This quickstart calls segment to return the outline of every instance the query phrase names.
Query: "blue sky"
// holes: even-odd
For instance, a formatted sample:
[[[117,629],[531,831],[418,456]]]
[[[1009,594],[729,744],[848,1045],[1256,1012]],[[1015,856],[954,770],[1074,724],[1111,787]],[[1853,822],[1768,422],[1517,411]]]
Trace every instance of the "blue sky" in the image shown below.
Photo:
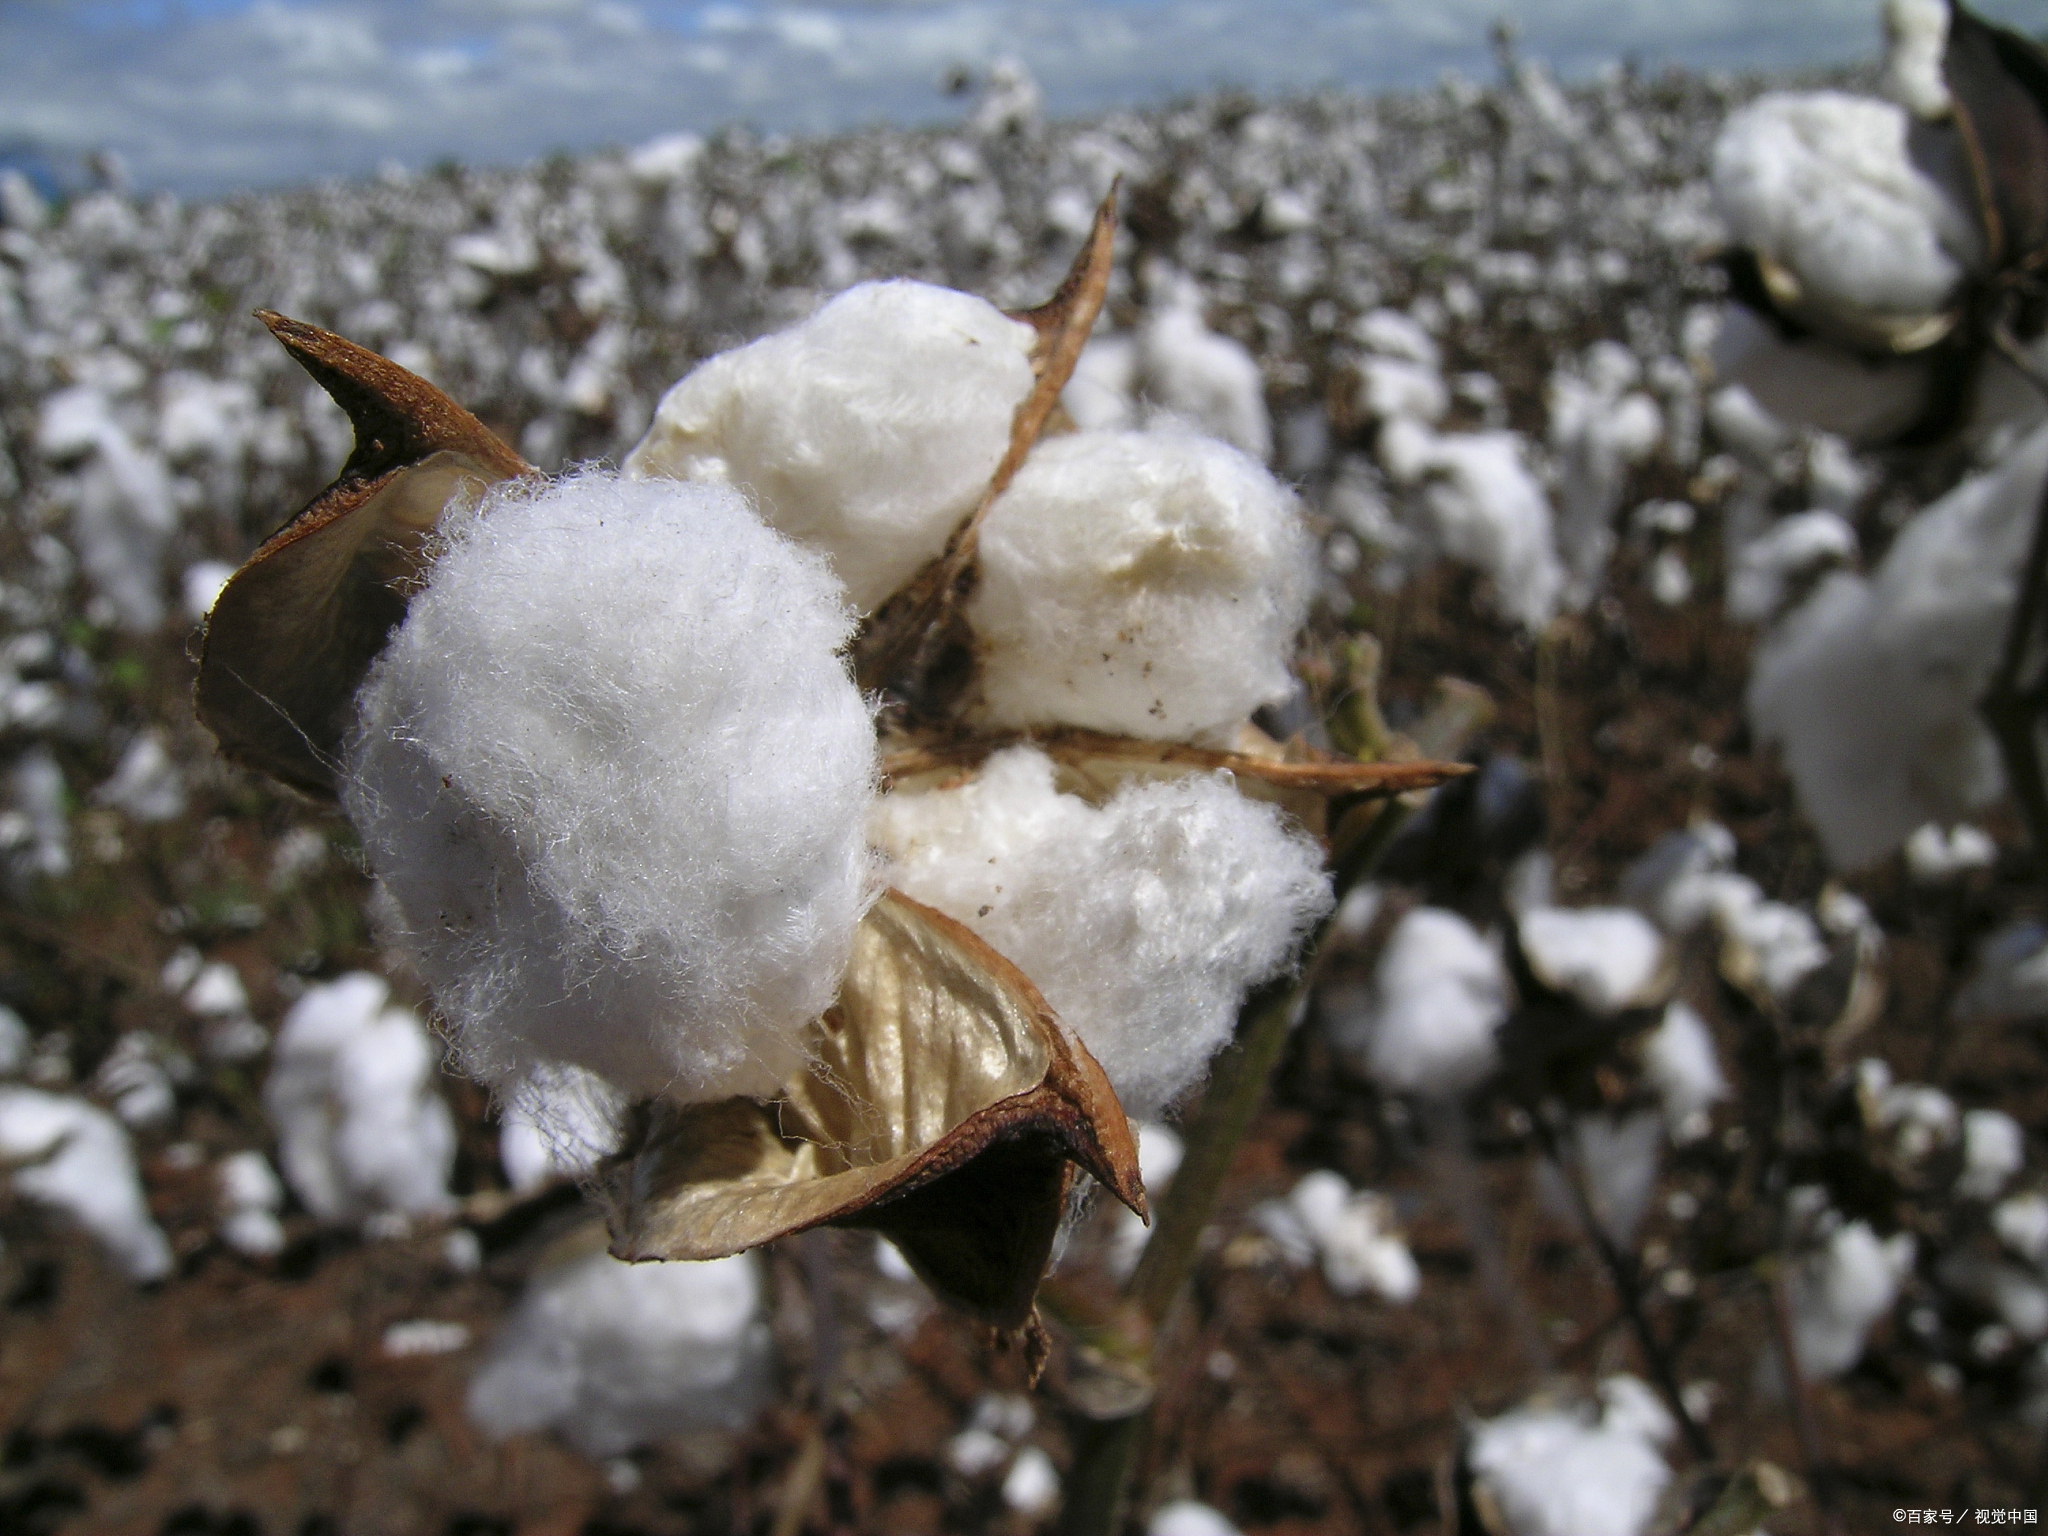
[[[1480,78],[1490,71],[1486,29],[1498,15],[1513,18],[1529,52],[1571,77],[1627,55],[1643,63],[1774,67],[1869,58],[1879,42],[1876,0],[1174,0],[392,0],[0,0],[0,150],[35,144],[62,165],[97,147],[119,149],[140,185],[201,193],[365,172],[388,160],[415,167],[449,156],[490,164],[739,121],[791,133],[942,118],[961,111],[938,87],[949,71],[1015,55],[1036,74],[1055,113],[1147,102],[1224,83],[1268,91],[1336,83],[1362,88],[1426,83],[1449,67]],[[2040,4],[1998,0],[1986,12],[2040,24]]]

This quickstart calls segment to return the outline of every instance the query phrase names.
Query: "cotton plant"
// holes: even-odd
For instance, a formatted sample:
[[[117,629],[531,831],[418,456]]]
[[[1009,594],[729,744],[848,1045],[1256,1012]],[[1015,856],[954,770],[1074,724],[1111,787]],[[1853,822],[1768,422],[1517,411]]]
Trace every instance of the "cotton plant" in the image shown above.
[[[1315,554],[1294,500],[1251,455],[1182,431],[1045,434],[1105,292],[1113,229],[1106,204],[1068,280],[1047,306],[1011,315],[965,293],[905,282],[856,285],[792,328],[707,360],[670,390],[623,468],[543,477],[416,374],[329,333],[266,313],[271,330],[352,415],[358,442],[338,480],[225,585],[208,618],[197,705],[231,757],[344,807],[382,887],[387,932],[430,985],[460,1065],[528,1118],[554,1083],[596,1083],[588,1145],[620,1151],[596,1173],[620,1258],[718,1259],[823,1221],[880,1226],[935,1289],[1002,1328],[1023,1325],[1078,1169],[1144,1208],[1127,1110],[1156,1115],[1199,1081],[1250,987],[1281,970],[1330,903],[1321,797],[1426,786],[1449,770],[1318,757],[1262,737],[1248,717],[1286,694]]]

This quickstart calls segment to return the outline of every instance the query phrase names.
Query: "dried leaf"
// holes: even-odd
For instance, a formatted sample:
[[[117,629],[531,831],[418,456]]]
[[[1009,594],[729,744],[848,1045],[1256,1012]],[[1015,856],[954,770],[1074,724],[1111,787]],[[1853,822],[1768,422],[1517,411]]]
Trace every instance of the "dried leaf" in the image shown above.
[[[208,619],[195,694],[195,710],[230,758],[316,796],[333,796],[336,764],[355,690],[392,629],[403,617],[410,587],[419,574],[427,534],[451,500],[466,490],[533,471],[519,456],[438,389],[387,359],[318,328],[263,310],[257,316],[347,414],[355,431],[355,448],[335,481],[257,550],[224,588]]]
[[[733,1099],[705,1106],[645,1106],[635,1144],[606,1184],[616,1255],[625,1259],[706,1259],[731,1254],[822,1223],[886,1232],[939,1294],[999,1327],[1016,1328],[1027,1320],[1077,1165],[1141,1215],[1145,1206],[1132,1133],[1106,1078],[1022,974],[963,925],[890,890],[862,922],[838,1003],[819,1023],[813,1066],[775,1102]]]
[[[1032,359],[1037,381],[1013,416],[1010,444],[979,501],[952,536],[945,550],[872,616],[855,643],[855,672],[863,688],[873,690],[926,670],[936,643],[946,634],[956,605],[977,557],[979,529],[991,504],[1007,488],[1052,417],[1105,300],[1112,268],[1118,189],[1114,184],[1097,210],[1089,235],[1057,292],[1044,305],[1012,316],[1033,326],[1039,337]]]
[[[2048,52],[2023,34],[1988,23],[1961,5],[1952,3],[1943,70],[1952,100],[1953,117],[1970,166],[1985,234],[1988,264],[1993,273],[2014,269],[2037,270],[2048,258]]]

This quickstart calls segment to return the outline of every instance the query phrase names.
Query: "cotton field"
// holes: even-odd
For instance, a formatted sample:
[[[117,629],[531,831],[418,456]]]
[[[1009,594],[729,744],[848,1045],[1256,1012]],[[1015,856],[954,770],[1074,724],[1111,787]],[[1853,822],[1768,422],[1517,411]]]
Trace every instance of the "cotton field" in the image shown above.
[[[1503,42],[1498,79],[1374,99],[1216,97],[1062,123],[1008,74],[953,128],[786,141],[733,130],[505,170],[458,166],[199,204],[107,185],[56,204],[0,173],[0,1529],[25,1533],[1071,1530],[1102,1425],[1153,1401],[1122,1530],[1608,1536],[1861,1531],[1922,1508],[2038,1510],[2048,1491],[2048,907],[2007,756],[1985,723],[2048,478],[2039,338],[1962,365],[1937,350],[1990,263],[1940,66],[1947,11],[1893,0],[1889,57],[1825,82],[1613,73],[1568,87]],[[866,1218],[699,1262],[622,1263],[594,1198],[657,1106],[776,1096],[885,882],[1015,964],[1101,1068],[1162,1231],[1175,1181],[1202,1175],[1202,1081],[1242,1015],[1290,998],[1286,1040],[1138,1398],[1104,1346],[1150,1235],[1114,1198],[1068,1199],[1030,1331],[987,1330],[933,1297],[930,1254]],[[253,315],[259,308],[333,331],[437,385],[554,482],[490,494],[443,521],[434,574],[365,684],[337,810],[226,763],[191,708],[202,624],[237,567],[349,459],[350,421]],[[1112,188],[1120,201],[1105,303],[1047,432],[988,507],[964,625],[998,752],[914,782],[873,751],[879,709],[835,658],[978,506],[1037,372],[1027,312],[1058,290]],[[1326,824],[1218,774],[1081,796],[1059,730],[1220,752],[1249,717],[1278,749],[1474,765],[1374,823],[1369,869],[1324,869]],[[690,630],[670,594],[714,585],[746,625]],[[514,802],[532,836],[500,844],[475,829]]]

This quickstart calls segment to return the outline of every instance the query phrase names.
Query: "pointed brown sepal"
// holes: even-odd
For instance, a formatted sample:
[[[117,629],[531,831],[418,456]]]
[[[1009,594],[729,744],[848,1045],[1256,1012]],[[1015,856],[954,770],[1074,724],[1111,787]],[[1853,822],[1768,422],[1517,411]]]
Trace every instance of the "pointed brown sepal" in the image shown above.
[[[1105,301],[1112,270],[1119,185],[1114,183],[1098,208],[1088,236],[1061,285],[1045,304],[1011,316],[1030,325],[1039,333],[1032,360],[1037,382],[1014,412],[1009,445],[977,504],[954,532],[945,550],[871,616],[854,644],[855,672],[863,689],[879,689],[922,671],[945,634],[977,555],[979,530],[990,506],[1008,486],[1051,420]]]
[[[1992,25],[1953,0],[1943,66],[1955,124],[1970,166],[1986,241],[1987,264],[1992,273],[2037,268],[2048,259],[2048,51],[2019,32]]]
[[[1106,1077],[1022,973],[961,924],[890,890],[861,923],[838,1003],[819,1023],[812,1066],[775,1102],[737,1099],[685,1107],[658,1101],[641,1109],[631,1145],[604,1185],[616,1256],[625,1259],[714,1259],[825,1223],[886,1233],[939,1295],[997,1328],[1025,1325],[1078,1167],[1142,1215],[1146,1209],[1132,1132]]]
[[[225,586],[208,617],[195,692],[195,710],[229,758],[316,796],[331,797],[354,692],[392,629],[403,617],[411,585],[422,567],[427,536],[451,499],[467,490],[533,472],[523,459],[437,388],[397,365],[334,334],[266,310],[257,316],[350,417],[356,445],[335,481],[258,549]]]

